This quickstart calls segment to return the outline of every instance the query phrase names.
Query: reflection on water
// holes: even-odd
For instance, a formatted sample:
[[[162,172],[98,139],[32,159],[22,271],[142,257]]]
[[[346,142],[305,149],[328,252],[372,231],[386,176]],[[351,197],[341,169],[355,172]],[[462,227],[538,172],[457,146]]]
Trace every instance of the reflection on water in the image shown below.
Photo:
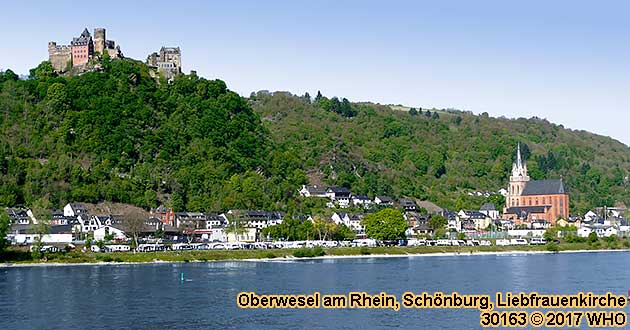
[[[478,329],[479,313],[471,310],[403,310],[396,312],[389,310],[239,310],[234,301],[239,291],[254,291],[260,293],[346,293],[350,291],[386,292],[399,295],[406,291],[427,292],[493,293],[497,291],[537,291],[543,293],[573,293],[582,291],[627,293],[630,271],[625,267],[630,261],[630,254],[621,252],[543,255],[503,255],[391,258],[326,259],[293,261],[275,260],[260,262],[228,262],[50,267],[0,268],[0,329],[257,329],[360,329],[364,330],[397,328],[412,329]]]

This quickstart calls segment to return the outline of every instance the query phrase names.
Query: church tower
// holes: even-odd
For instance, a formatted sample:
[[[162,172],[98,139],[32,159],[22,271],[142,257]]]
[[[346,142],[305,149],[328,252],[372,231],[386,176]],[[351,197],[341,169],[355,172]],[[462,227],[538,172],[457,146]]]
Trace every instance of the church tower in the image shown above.
[[[520,142],[517,148],[517,157],[516,161],[513,165],[511,175],[509,179],[508,192],[506,199],[506,207],[520,206],[520,197],[527,183],[530,179],[527,173],[527,168],[526,164],[522,161],[520,149]]]

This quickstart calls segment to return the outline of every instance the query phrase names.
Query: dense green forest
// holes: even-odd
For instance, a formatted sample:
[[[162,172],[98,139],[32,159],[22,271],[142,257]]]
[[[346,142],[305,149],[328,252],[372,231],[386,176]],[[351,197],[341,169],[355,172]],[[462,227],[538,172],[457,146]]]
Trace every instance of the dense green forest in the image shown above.
[[[250,96],[250,102],[279,147],[300,158],[301,167],[313,182],[352,187],[353,192],[359,194],[386,194],[398,197],[405,196],[431,201],[449,209],[476,208],[486,201],[492,201],[502,206],[504,199],[496,195],[488,198],[468,196],[468,192],[481,191],[495,192],[506,186],[519,141],[532,179],[563,178],[570,193],[572,213],[581,213],[591,207],[630,202],[627,193],[627,176],[630,169],[630,149],[616,140],[583,131],[569,130],[539,118],[521,119],[491,118],[487,114],[475,115],[467,112],[412,108],[407,111],[392,110],[392,107],[365,103],[352,105],[354,109],[350,116],[330,108],[330,104],[339,103],[320,95],[312,99],[309,95],[297,96],[284,92],[258,92]]]
[[[134,204],[148,208],[167,203],[177,210],[217,210],[231,208],[281,208],[288,195],[294,192],[296,186],[307,181],[294,158],[275,147],[270,135],[244,98],[228,90],[224,81],[204,79],[195,75],[182,75],[170,83],[153,79],[144,64],[130,60],[114,60],[103,64],[103,70],[72,77],[56,76],[47,61],[31,71],[29,79],[21,80],[9,70],[0,75],[0,108],[3,112],[0,121],[2,140],[0,144],[0,205],[7,206],[36,204],[46,207],[58,207],[69,201],[97,202],[104,200]]]
[[[29,79],[21,79],[9,70],[0,73],[0,132],[0,206],[32,205],[58,207],[69,201],[91,202],[108,201],[130,203],[149,209],[163,203],[177,210],[204,211],[249,208],[306,212],[322,206],[321,201],[304,200],[296,196],[298,187],[307,182],[351,187],[354,193],[426,199],[452,209],[477,207],[489,199],[501,204],[500,196],[472,197],[466,193],[473,191],[496,191],[505,186],[517,142],[521,142],[531,175],[535,179],[564,177],[571,194],[572,211],[582,211],[593,206],[630,201],[625,193],[627,173],[630,169],[630,150],[618,141],[582,131],[572,131],[540,119],[505,119],[454,111],[417,109],[398,111],[386,106],[363,103],[352,103],[345,99],[291,95],[283,92],[257,92],[246,99],[229,90],[223,81],[205,79],[196,75],[181,75],[171,82],[152,78],[145,64],[131,60],[104,60],[101,71],[74,76],[57,76],[47,61],[30,71]]]

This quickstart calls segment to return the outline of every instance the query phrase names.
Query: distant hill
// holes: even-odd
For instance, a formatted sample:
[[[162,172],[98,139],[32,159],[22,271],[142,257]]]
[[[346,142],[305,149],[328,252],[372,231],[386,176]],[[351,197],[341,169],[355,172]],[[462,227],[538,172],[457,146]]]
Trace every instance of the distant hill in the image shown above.
[[[326,104],[283,92],[263,93],[252,95],[250,102],[277,143],[298,156],[312,181],[352,187],[356,194],[389,194],[395,196],[407,196],[430,200],[441,206],[456,209],[479,206],[487,200],[503,205],[503,199],[495,195],[489,198],[469,196],[469,192],[484,191],[494,192],[506,187],[517,144],[521,143],[532,179],[563,178],[571,194],[572,212],[581,212],[593,206],[630,202],[626,193],[628,173],[630,169],[630,149],[619,141],[584,131],[569,130],[541,119],[515,119],[497,118],[453,110],[440,111],[416,109],[417,114],[411,115],[408,107],[396,106],[394,111],[388,106],[361,103],[353,105],[358,111],[356,116],[346,117],[324,109]]]
[[[148,209],[163,203],[177,210],[205,211],[237,208],[283,210],[292,213],[318,212],[323,203],[296,197],[299,186],[308,182],[350,187],[354,193],[372,196],[378,194],[427,200],[451,209],[476,208],[488,200],[502,206],[501,196],[469,196],[473,192],[495,192],[505,186],[517,142],[521,142],[532,179],[563,177],[571,194],[572,212],[619,202],[630,205],[626,192],[627,176],[630,169],[630,149],[616,140],[582,131],[573,131],[540,119],[502,119],[456,111],[393,110],[389,107],[367,103],[352,103],[345,99],[297,96],[284,92],[259,92],[246,99],[229,90],[223,81],[206,79],[193,75],[181,75],[170,83],[152,78],[146,65],[132,60],[104,60],[101,71],[75,76],[61,77],[54,74],[50,63],[44,62],[32,70],[28,79],[21,79],[10,71],[0,72],[0,206],[61,207],[67,202],[108,202],[132,204]]]

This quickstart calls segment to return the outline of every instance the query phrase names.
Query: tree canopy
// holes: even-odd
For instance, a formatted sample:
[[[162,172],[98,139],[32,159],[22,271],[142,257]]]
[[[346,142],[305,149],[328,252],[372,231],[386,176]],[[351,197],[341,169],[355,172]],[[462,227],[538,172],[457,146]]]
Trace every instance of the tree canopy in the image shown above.
[[[408,226],[407,223],[402,214],[398,209],[387,208],[375,213],[366,215],[362,222],[365,227],[365,230],[368,237],[379,240],[392,240],[405,238],[405,232]]]
[[[502,205],[504,200],[496,191],[506,186],[516,146],[519,142],[532,179],[563,178],[570,193],[571,213],[581,213],[593,207],[621,203],[630,205],[626,180],[630,171],[630,149],[618,141],[583,131],[569,130],[540,118],[518,119],[495,118],[456,110],[420,109],[397,111],[388,106],[368,103],[353,103],[343,97],[326,97],[319,90],[314,98],[282,92],[259,92],[246,99],[229,90],[223,81],[205,79],[194,74],[177,76],[172,82],[154,78],[146,65],[136,60],[103,60],[102,70],[75,76],[57,76],[47,61],[30,71],[29,79],[21,79],[10,69],[0,73],[0,206],[32,205],[44,200],[55,207],[71,202],[92,202],[107,201],[129,203],[148,209],[162,203],[176,210],[200,211],[245,208],[316,214],[325,204],[295,196],[300,185],[310,183],[350,187],[353,193],[370,196],[382,195],[428,200],[448,209],[476,209],[486,202]],[[490,196],[470,194],[478,191],[491,192]]]

